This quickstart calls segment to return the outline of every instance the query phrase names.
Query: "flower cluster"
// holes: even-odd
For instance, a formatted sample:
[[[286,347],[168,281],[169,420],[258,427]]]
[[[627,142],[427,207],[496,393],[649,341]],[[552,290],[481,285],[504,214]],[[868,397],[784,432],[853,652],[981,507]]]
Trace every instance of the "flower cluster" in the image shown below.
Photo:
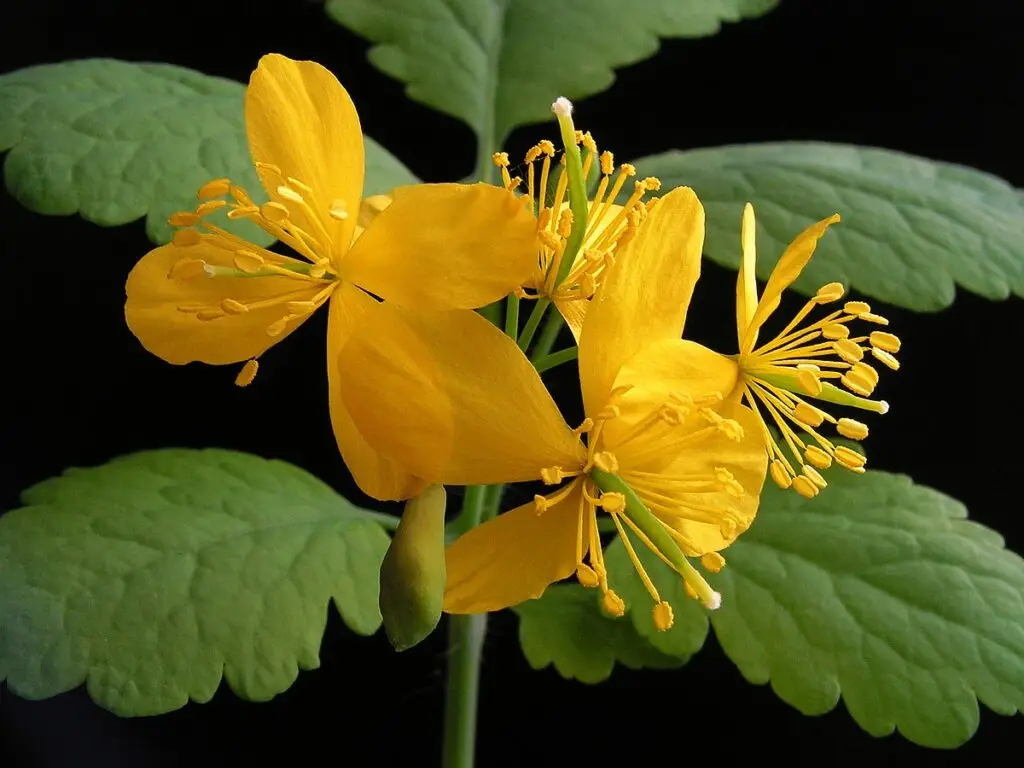
[[[146,349],[172,363],[242,364],[236,384],[253,382],[261,356],[324,304],[328,307],[327,384],[332,424],[342,456],[362,490],[380,500],[409,499],[429,486],[540,482],[550,491],[463,534],[448,547],[444,610],[454,614],[495,611],[541,595],[551,583],[570,577],[601,592],[605,611],[622,616],[626,606],[607,577],[599,519],[607,516],[649,593],[656,627],[668,630],[674,617],[637,555],[637,544],[649,548],[682,579],[688,594],[712,610],[722,601],[699,570],[716,572],[726,564],[721,553],[754,521],[765,477],[810,499],[828,485],[821,472],[834,464],[863,473],[864,455],[822,434],[826,422],[848,441],[867,437],[867,425],[833,412],[836,406],[886,413],[887,403],[870,398],[880,376],[868,359],[895,370],[900,342],[866,303],[851,300],[813,320],[812,313],[842,300],[839,283],[824,285],[769,342],[758,338],[837,215],[810,226],[784,251],[758,297],[753,208],[743,212],[736,304],[738,354],[724,355],[684,338],[687,310],[700,273],[706,215],[694,191],[682,186],[655,198],[661,184],[601,151],[590,134],[576,131],[566,101],[555,104],[564,152],[542,140],[514,167],[505,153],[495,154],[501,184],[418,184],[362,200],[364,150],[358,115],[345,89],[321,66],[273,55],[263,58],[249,83],[245,105],[249,147],[267,202],[260,203],[229,179],[215,179],[199,189],[196,209],[173,215],[174,240],[144,256],[127,279],[126,320]],[[530,359],[515,321],[503,331],[475,310],[500,300],[535,301],[540,313],[553,303],[578,343],[579,379],[585,415],[580,425],[567,424]],[[247,242],[213,222],[222,214],[253,223],[293,252],[285,255]],[[584,180],[596,169],[599,181],[589,200]]]

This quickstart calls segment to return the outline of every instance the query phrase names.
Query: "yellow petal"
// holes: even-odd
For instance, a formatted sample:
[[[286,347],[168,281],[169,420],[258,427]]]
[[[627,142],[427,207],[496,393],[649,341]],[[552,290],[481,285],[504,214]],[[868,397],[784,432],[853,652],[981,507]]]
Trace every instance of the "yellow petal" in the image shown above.
[[[748,202],[744,208],[742,222],[741,236],[742,258],[737,278],[736,303],[737,337],[740,353],[750,352],[756,343],[757,335],[756,328],[746,340],[749,348],[744,347],[746,331],[755,312],[758,300],[756,285],[756,224],[753,206]]]
[[[503,297],[522,285],[536,265],[536,221],[514,195],[501,188],[483,184],[424,184],[396,188],[392,200],[355,243],[343,264],[344,275],[351,281],[390,302],[414,309],[468,309],[484,306]]]
[[[268,335],[267,328],[287,314],[286,301],[309,301],[326,286],[322,283],[282,277],[239,278],[229,277],[208,277],[202,273],[202,264],[196,264],[199,274],[188,274],[179,267],[174,278],[170,274],[175,265],[184,261],[202,262],[215,267],[232,267],[237,248],[233,241],[216,235],[202,235],[197,244],[185,248],[169,244],[150,251],[133,268],[127,279],[125,315],[129,328],[147,350],[170,363],[183,364],[194,360],[216,365],[240,362],[257,356],[292,332],[306,317],[298,317],[288,322],[282,332],[275,336]],[[195,311],[182,311],[179,307],[194,310],[202,306],[214,312],[226,299],[244,303],[268,301],[280,297],[281,303],[240,313],[227,313],[212,320],[198,320]],[[279,263],[286,260],[277,255],[246,243],[248,248],[268,262]]]
[[[756,415],[746,406],[729,404],[720,411],[722,416],[738,421],[744,430],[744,438],[738,442],[728,439],[724,434],[716,434],[699,443],[695,449],[676,452],[671,462],[666,465],[657,464],[637,469],[642,472],[655,470],[661,475],[661,493],[672,498],[671,514],[658,513],[659,517],[684,536],[691,544],[683,549],[688,556],[698,556],[725,548],[750,526],[756,514],[767,468],[767,458],[763,436]],[[673,491],[672,480],[712,474],[719,468],[727,470],[743,488],[743,494],[738,497],[726,491],[695,493]],[[731,523],[706,522],[697,518],[707,515],[707,508],[721,511],[721,520],[731,519]],[[637,470],[631,467],[621,475],[630,483],[630,473]],[[660,502],[651,499],[652,509]],[[644,481],[636,480],[638,487]]]
[[[552,466],[576,470],[583,462],[583,447],[563,419],[532,365],[509,338],[475,312],[463,311],[411,313],[384,302],[374,314],[371,322],[361,323],[339,355],[340,390],[355,423],[371,445],[431,482],[462,485],[538,480],[541,469]]]
[[[783,291],[795,281],[812,257],[819,239],[823,236],[830,226],[840,220],[840,216],[836,214],[810,226],[794,239],[784,252],[769,278],[746,332],[745,338],[741,343],[741,349],[753,349],[753,343],[746,336],[753,338],[756,333],[779,305]]]
[[[640,440],[629,440],[619,448],[619,443],[633,431],[635,425],[665,405],[679,404],[689,398],[699,405],[702,398],[706,400],[705,405],[718,409],[723,401],[728,398],[737,385],[739,370],[735,361],[694,342],[680,339],[667,339],[647,346],[622,366],[614,383],[615,388],[630,387],[616,402],[621,415],[605,424],[602,440],[607,448],[615,451],[621,464],[630,464],[630,449],[639,449],[646,453],[651,452],[653,439],[671,442],[675,428],[666,424],[660,429],[643,432]]]
[[[343,283],[337,290],[330,303],[327,340],[328,383],[331,420],[337,443],[343,459],[357,484],[364,493],[379,500],[400,500],[416,496],[427,484],[394,461],[382,455],[370,445],[357,428],[341,395],[340,383],[344,378],[360,375],[358,371],[338,370],[338,359],[340,351],[349,339],[353,330],[359,322],[373,323],[366,316],[371,316],[380,306],[378,302],[350,284]]]
[[[308,234],[331,243],[322,243],[335,263],[348,247],[357,221],[364,174],[364,148],[358,114],[347,92],[329,71],[315,62],[292,60],[277,53],[263,56],[251,77],[245,100],[246,125],[251,155],[255,162],[276,167],[256,166],[268,196],[288,207],[291,219]],[[280,186],[289,186],[307,201],[308,208],[279,193]],[[346,219],[335,218],[328,212],[341,200],[350,214]],[[311,193],[288,182],[290,176],[311,189]]]
[[[564,300],[556,299],[554,302],[557,309],[563,318],[573,335],[574,341],[578,344],[583,325],[590,302],[590,300],[577,299],[571,300]]]
[[[533,502],[504,513],[463,535],[448,548],[446,559],[447,578],[444,605],[445,612],[461,614],[497,611],[540,596],[550,584],[570,576],[576,570],[576,552],[581,484],[576,482],[576,487],[561,501],[539,515]],[[583,542],[589,542],[589,529],[584,521]]]
[[[579,365],[585,410],[591,417],[602,408],[621,365],[648,344],[661,339],[678,339],[681,335],[690,298],[699,275],[704,233],[704,211],[694,192],[688,188],[676,188],[663,197],[641,224],[635,237],[603,277],[602,283],[591,303],[580,340]]]

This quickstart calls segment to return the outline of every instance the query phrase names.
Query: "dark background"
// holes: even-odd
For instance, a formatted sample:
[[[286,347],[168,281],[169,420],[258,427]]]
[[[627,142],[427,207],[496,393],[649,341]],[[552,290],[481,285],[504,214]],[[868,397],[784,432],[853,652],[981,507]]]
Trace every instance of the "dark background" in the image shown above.
[[[612,90],[577,104],[577,123],[622,160],[676,147],[808,138],[880,146],[977,167],[1024,186],[1018,112],[1023,69],[1017,54],[1024,13],[1016,2],[783,1],[778,11],[703,40],[665,42],[658,56],[622,71]],[[323,397],[310,395],[301,408],[276,406],[323,376],[324,312],[265,357],[256,384],[242,391],[232,385],[235,368],[173,367],[145,353],[123,324],[123,280],[134,262],[150,247],[141,222],[108,231],[74,217],[36,216],[0,192],[0,227],[5,305],[2,510],[16,507],[20,490],[71,466],[91,466],[128,452],[168,446],[221,446],[292,461],[362,502],[336,453]],[[747,684],[712,639],[692,663],[678,672],[633,672],[620,668],[600,687],[564,681],[551,669],[531,672],[518,647],[514,615],[494,617],[484,655],[479,765],[496,766],[576,760],[601,766],[620,756],[631,763],[781,759],[801,763],[890,763],[970,764],[1015,753],[1023,733],[1020,720],[983,711],[978,736],[958,752],[924,750],[896,736],[877,740],[860,731],[841,705],[826,717],[805,718],[764,688]],[[354,638],[332,612],[318,670],[302,673],[293,688],[267,704],[244,703],[223,687],[212,702],[154,718],[122,720],[91,704],[82,688],[44,702],[27,702],[5,692],[0,703],[0,761],[4,766],[250,764],[303,760],[334,765],[433,765],[439,752],[445,654],[442,631],[413,651],[394,655],[383,638]],[[366,130],[429,182],[462,178],[473,170],[473,137],[467,126],[403,98],[401,85],[377,72],[364,60],[367,44],[326,19],[319,0],[217,3],[193,0],[163,3],[38,1],[5,5],[0,71],[86,56],[169,62],[244,81],[266,51],[317,60],[335,72],[354,97]],[[933,316],[880,307],[904,342],[902,371],[884,376],[879,395],[894,404],[889,416],[874,419],[867,448],[872,467],[900,471],[966,502],[974,518],[1002,531],[1016,551],[1024,550],[1015,447],[1024,419],[1009,360],[1024,329],[1019,299],[992,304],[961,291],[952,309]],[[733,274],[707,263],[687,330],[730,352]],[[517,130],[508,147],[515,157],[554,126]],[[560,402],[575,410],[574,368],[554,376]]]

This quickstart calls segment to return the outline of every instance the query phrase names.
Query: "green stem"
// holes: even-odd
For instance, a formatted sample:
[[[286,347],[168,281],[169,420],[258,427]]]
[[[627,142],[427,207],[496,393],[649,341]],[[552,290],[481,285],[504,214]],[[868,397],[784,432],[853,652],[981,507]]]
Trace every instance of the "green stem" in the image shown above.
[[[520,298],[514,294],[510,294],[507,299],[505,318],[505,333],[514,340],[518,337],[518,333]]]
[[[542,373],[552,368],[577,358],[578,354],[578,347],[573,346],[545,356],[538,359],[535,354],[533,361],[536,369],[538,373]]]
[[[535,303],[535,305],[529,316],[518,341],[518,345],[521,350],[526,352],[530,344],[544,314],[552,300],[545,298],[540,298]]]
[[[486,631],[487,613],[481,614],[449,616],[448,659],[444,738],[442,758],[442,768],[471,768],[474,764],[476,726],[481,654]]]
[[[535,346],[531,359],[535,364],[550,353],[561,329],[563,323],[563,319],[560,312],[556,311],[550,314],[547,319]]]
[[[475,742],[481,655],[486,630],[487,614],[449,615],[448,635],[448,657],[442,762],[443,768],[472,768],[474,764]],[[467,486],[462,506],[462,510],[452,527],[463,533],[495,515],[502,495],[503,485],[482,486]]]

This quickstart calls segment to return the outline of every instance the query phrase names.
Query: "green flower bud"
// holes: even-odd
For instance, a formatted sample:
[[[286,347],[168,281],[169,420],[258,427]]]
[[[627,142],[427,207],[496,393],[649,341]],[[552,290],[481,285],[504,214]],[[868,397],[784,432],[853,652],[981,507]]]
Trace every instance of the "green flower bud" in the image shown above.
[[[436,628],[441,616],[446,577],[445,560],[445,518],[446,495],[443,485],[433,485],[424,490],[419,496],[407,501],[401,520],[381,566],[379,604],[387,637],[396,651],[403,651],[421,642]]]

